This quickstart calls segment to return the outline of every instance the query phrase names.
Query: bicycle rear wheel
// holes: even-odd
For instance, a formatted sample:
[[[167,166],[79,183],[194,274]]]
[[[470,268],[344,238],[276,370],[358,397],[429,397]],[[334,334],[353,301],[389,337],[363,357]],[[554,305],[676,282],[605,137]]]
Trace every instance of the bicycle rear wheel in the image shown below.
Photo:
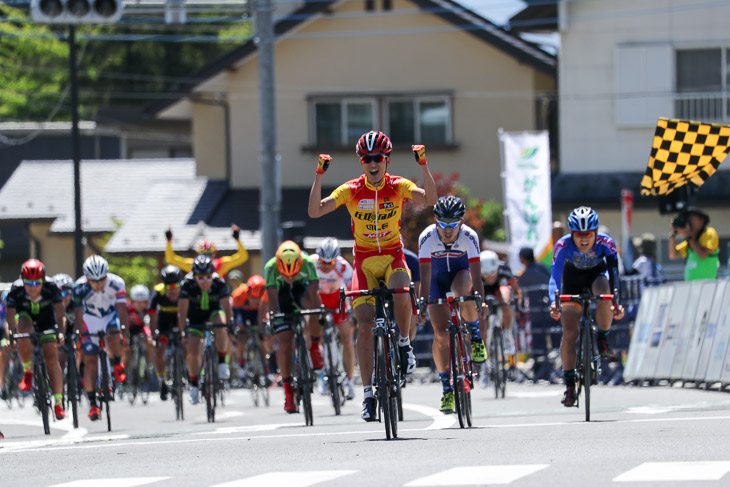
[[[35,357],[34,364],[34,386],[36,404],[41,415],[44,431],[46,435],[50,435],[50,426],[49,421],[50,407],[48,386],[48,382],[44,365],[38,357]]]
[[[398,420],[403,422],[402,390],[405,386],[406,382],[405,378],[404,367],[400,362],[400,356],[395,329],[391,328],[389,334],[392,353],[391,356],[396,372],[395,376],[398,382],[398,386],[396,395],[397,401],[397,406]]]
[[[386,358],[386,349],[385,338],[382,336],[377,336],[375,341],[376,353],[376,382],[378,407],[382,413],[382,419],[385,427],[386,439],[390,440],[392,438],[391,425],[391,419],[392,415],[391,406],[388,396],[388,384]]]
[[[326,378],[333,406],[335,411],[335,415],[341,415],[342,396],[340,374],[338,369],[339,359],[337,356],[337,351],[333,342],[333,337],[331,333],[325,335],[324,351],[325,353],[325,361],[327,369]]]
[[[505,357],[504,353],[503,330],[499,327],[494,327],[494,333],[492,339],[493,343],[495,372],[495,385],[495,398],[505,398],[506,380]]]
[[[590,390],[592,383],[592,361],[593,349],[592,344],[591,323],[583,323],[582,329],[582,363],[583,373],[584,399],[585,418],[586,422],[590,422]]]
[[[463,385],[463,408],[466,421],[468,426],[472,427],[472,412],[471,391],[474,386],[474,379],[473,364],[470,352],[471,348],[470,335],[468,331],[462,330],[460,345],[462,347],[461,351],[464,362],[462,362],[462,372],[464,376]]]
[[[391,342],[387,350],[388,378],[388,389],[390,405],[391,421],[391,433],[393,438],[397,438],[397,433],[399,417],[398,414],[401,384],[401,382],[396,365],[397,361],[396,356],[398,352]]]

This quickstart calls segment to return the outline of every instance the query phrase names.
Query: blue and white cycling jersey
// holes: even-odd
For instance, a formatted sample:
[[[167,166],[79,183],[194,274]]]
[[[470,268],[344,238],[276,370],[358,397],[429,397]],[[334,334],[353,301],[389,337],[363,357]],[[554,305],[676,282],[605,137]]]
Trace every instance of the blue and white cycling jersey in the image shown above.
[[[431,224],[421,234],[419,238],[419,262],[431,262],[431,277],[435,276],[440,273],[457,271],[469,268],[469,263],[479,261],[479,241],[477,233],[469,227],[462,224],[459,230],[459,234],[453,244],[447,246],[441,241],[435,224]]]
[[[94,292],[85,275],[76,281],[73,291],[73,299],[74,307],[83,307],[84,315],[89,315],[107,322],[117,316],[116,303],[126,303],[126,295],[125,284],[122,278],[112,273],[108,273],[104,290],[100,293]]]
[[[609,282],[612,289],[618,289],[619,282],[617,252],[616,245],[611,236],[601,232],[597,232],[596,241],[593,248],[586,253],[580,252],[573,241],[571,233],[566,234],[555,244],[549,286],[549,295],[552,304],[555,299],[555,291],[560,290],[564,271],[572,267],[581,270],[589,270],[603,265],[607,266]]]

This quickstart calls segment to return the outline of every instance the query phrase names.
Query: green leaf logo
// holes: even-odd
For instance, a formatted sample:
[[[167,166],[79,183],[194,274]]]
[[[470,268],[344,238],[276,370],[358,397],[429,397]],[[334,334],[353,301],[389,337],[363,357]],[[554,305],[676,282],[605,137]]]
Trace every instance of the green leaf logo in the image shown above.
[[[526,148],[522,150],[520,155],[521,159],[529,159],[535,156],[535,155],[538,151],[538,147],[529,147],[531,148]]]

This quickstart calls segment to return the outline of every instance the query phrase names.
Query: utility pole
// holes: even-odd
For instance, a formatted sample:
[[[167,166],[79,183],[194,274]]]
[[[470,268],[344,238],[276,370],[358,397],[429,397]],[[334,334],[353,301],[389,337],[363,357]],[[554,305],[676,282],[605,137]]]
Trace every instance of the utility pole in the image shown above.
[[[74,238],[74,259],[75,277],[83,276],[83,242],[81,210],[80,160],[80,148],[78,106],[78,90],[75,33],[75,27],[72,23],[69,27],[69,55],[70,87],[72,126],[71,140],[72,148],[74,192],[74,213],[75,217]]]
[[[262,241],[262,255],[264,263],[275,255],[279,239],[280,227],[281,192],[280,167],[280,156],[277,151],[276,136],[274,61],[274,45],[273,8],[271,0],[256,0],[256,20],[258,51],[259,85],[260,95],[260,125],[261,131],[260,146],[261,182],[259,208],[260,214]]]

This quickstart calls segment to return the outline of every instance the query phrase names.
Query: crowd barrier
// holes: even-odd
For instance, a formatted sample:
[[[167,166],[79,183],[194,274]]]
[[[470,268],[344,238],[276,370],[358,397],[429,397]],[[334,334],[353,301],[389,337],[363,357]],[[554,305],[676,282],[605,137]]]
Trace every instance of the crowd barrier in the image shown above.
[[[628,354],[624,369],[624,378],[626,382],[657,383],[662,381],[690,383],[707,388],[719,384],[722,391],[730,382],[730,339],[730,281],[725,279],[672,283],[645,289],[641,297]]]

